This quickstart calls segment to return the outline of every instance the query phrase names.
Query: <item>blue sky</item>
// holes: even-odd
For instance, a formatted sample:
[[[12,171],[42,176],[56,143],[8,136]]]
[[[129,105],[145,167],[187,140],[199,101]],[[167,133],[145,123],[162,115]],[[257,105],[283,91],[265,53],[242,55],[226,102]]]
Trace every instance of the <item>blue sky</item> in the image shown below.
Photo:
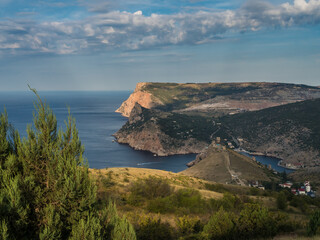
[[[68,0],[64,1],[26,0],[0,0],[0,76],[1,90],[27,90],[27,83],[39,90],[133,90],[137,82],[146,81],[175,82],[226,82],[259,81],[300,83],[320,86],[320,0],[269,1],[251,0],[247,1],[237,0],[226,1],[188,0],[119,0],[115,1],[103,0]]]

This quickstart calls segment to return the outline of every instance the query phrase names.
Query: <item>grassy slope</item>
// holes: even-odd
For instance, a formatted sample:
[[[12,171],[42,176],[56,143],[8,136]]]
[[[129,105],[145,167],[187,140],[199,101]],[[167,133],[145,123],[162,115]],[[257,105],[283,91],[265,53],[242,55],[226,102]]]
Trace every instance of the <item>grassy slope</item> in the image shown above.
[[[191,83],[184,84],[172,83],[153,83],[145,86],[144,91],[150,92],[154,96],[161,100],[165,104],[163,107],[159,107],[163,110],[171,110],[184,108],[192,103],[192,104],[210,99],[220,95],[226,95],[254,90],[259,88],[259,84],[255,83],[248,84],[246,83],[240,84],[224,83],[226,84],[208,83],[197,84]]]
[[[210,145],[207,151],[207,156],[201,161],[190,168],[182,172],[185,175],[198,177],[204,179],[222,183],[229,182],[229,184],[232,180],[230,172],[229,174],[229,169],[234,173],[242,180],[246,183],[254,180],[269,181],[276,177],[269,171],[249,158],[231,150],[217,150],[214,146]]]
[[[180,189],[194,189],[200,192],[201,196],[209,201],[212,199],[218,200],[223,198],[223,193],[227,192],[236,195],[242,199],[248,198],[261,204],[273,211],[277,210],[275,197],[274,193],[257,189],[254,190],[255,196],[252,195],[252,188],[232,185],[220,184],[214,182],[203,180],[185,175],[181,173],[174,173],[160,170],[139,168],[111,168],[99,170],[95,169],[90,169],[91,177],[96,181],[98,188],[98,198],[102,201],[106,202],[110,198],[116,202],[120,214],[125,214],[131,221],[135,222],[138,216],[152,216],[163,219],[161,220],[168,223],[172,226],[176,228],[176,219],[182,215],[174,213],[164,213],[160,214],[148,212],[144,206],[133,206],[127,203],[127,199],[130,194],[130,188],[131,184],[139,179],[147,178],[149,176],[154,176],[166,180],[176,191]],[[298,220],[305,223],[308,221],[308,216],[299,209],[290,206],[286,212],[289,214],[290,219]],[[207,222],[212,213],[208,211],[205,212],[191,215]],[[291,239],[287,235],[280,239]]]
[[[200,102],[220,96],[230,96],[231,99],[236,99],[240,100],[243,98],[248,100],[252,98],[252,94],[260,99],[267,98],[271,96],[276,95],[280,92],[294,91],[314,89],[317,90],[320,88],[303,85],[299,85],[280,83],[256,83],[251,83],[187,83],[183,84],[173,83],[147,83],[142,90],[148,92],[161,101],[164,105],[159,107],[159,109],[167,111],[181,109]]]

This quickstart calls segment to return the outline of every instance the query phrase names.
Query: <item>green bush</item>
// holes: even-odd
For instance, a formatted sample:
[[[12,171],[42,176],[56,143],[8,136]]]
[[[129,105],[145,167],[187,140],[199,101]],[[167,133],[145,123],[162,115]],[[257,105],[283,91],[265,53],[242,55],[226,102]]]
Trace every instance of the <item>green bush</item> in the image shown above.
[[[211,199],[210,201],[210,205],[213,210],[219,210],[221,207],[226,210],[240,209],[243,203],[241,199],[238,197],[234,195],[229,193],[225,193],[222,199]]]
[[[162,222],[160,218],[156,218],[148,216],[147,217],[140,219],[136,226],[136,230],[137,238],[139,240],[168,240],[175,239],[174,236],[174,229],[167,223]]]
[[[228,192],[228,191],[222,184],[216,183],[218,184],[213,184],[205,183],[205,189],[207,190],[223,193]]]
[[[236,232],[236,227],[235,223],[236,221],[236,217],[233,213],[227,212],[221,208],[220,209],[220,210],[211,217],[209,221],[204,227],[202,234],[204,239],[212,240],[215,239],[219,240],[220,239],[234,239]]]
[[[262,238],[268,238],[272,237],[276,234],[277,230],[276,225],[276,221],[271,215],[267,209],[257,204],[245,204],[243,209],[240,213],[240,215],[237,221],[237,235],[239,239]]]
[[[172,197],[164,197],[166,198],[161,198],[153,199],[148,202],[147,209],[149,212],[158,213],[162,213],[160,214],[167,213],[174,213],[177,207],[172,201]]]
[[[178,230],[179,235],[182,237],[186,237],[201,232],[203,227],[199,218],[197,217],[191,217],[187,215],[185,215],[182,217],[177,218],[176,223]]]
[[[169,196],[164,198],[159,198],[153,199],[148,202],[147,208],[150,212],[159,213],[174,213],[182,215],[192,213],[203,213],[207,207],[206,200],[202,199],[201,195],[198,191],[190,189],[181,189],[173,193]]]
[[[313,236],[316,235],[319,229],[320,225],[320,210],[318,210],[314,212],[311,216],[309,221],[308,230],[308,234],[309,236]]]
[[[283,210],[285,210],[287,207],[287,199],[286,195],[283,191],[279,193],[276,200],[277,200],[277,205],[278,209]]]
[[[140,179],[132,183],[130,187],[131,194],[135,195],[140,196],[147,199],[154,199],[160,197],[165,197],[170,195],[173,191],[171,187],[166,180],[159,178],[151,176],[148,176],[150,177],[144,179]]]

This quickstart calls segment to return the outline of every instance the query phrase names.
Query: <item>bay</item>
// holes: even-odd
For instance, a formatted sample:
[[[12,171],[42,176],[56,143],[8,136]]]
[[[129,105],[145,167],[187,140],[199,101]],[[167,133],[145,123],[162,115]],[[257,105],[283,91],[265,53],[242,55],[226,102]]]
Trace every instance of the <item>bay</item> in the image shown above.
[[[257,160],[256,161],[261,163],[262,164],[267,166],[271,165],[271,168],[276,171],[281,173],[284,172],[289,173],[294,172],[294,170],[285,168],[281,166],[278,165],[278,163],[281,159],[273,157],[266,156],[254,155],[244,152],[239,152],[242,154],[251,158],[253,157]]]
[[[128,120],[115,111],[128,97],[131,92],[127,91],[97,91],[93,92],[87,91],[40,91],[39,94],[44,101],[48,103],[56,115],[58,122],[58,126],[63,128],[68,115],[68,106],[73,117],[75,117],[77,126],[81,140],[85,147],[85,155],[88,160],[89,167],[100,169],[108,167],[133,167],[159,169],[168,171],[177,172],[181,171],[187,168],[185,164],[195,159],[195,154],[169,156],[170,157],[159,157],[144,151],[136,151],[126,145],[116,143],[112,135]],[[9,120],[20,133],[22,137],[26,136],[26,125],[32,123],[34,108],[33,104],[36,100],[36,96],[30,91],[24,92],[0,92],[0,109],[2,113],[5,107],[8,113]]]

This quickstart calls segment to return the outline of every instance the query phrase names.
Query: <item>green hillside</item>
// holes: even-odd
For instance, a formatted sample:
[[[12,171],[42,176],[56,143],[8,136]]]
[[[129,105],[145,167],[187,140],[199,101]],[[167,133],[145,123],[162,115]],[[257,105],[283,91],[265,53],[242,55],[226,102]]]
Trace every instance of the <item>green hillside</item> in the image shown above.
[[[270,182],[280,179],[270,171],[266,169],[266,167],[259,164],[248,157],[242,155],[230,149],[224,149],[220,146],[215,144],[211,144],[206,151],[204,155],[200,161],[191,167],[181,172],[186,175],[208,180],[223,183],[227,183],[234,184],[243,185],[247,186],[249,182],[256,181],[266,181]]]
[[[244,145],[254,149],[258,149],[262,146],[275,141],[279,144],[289,141],[298,149],[295,150],[306,151],[312,150],[319,153],[320,149],[320,99],[316,99],[265,109],[258,111],[242,113],[230,116],[226,116],[219,119],[223,124],[222,132],[226,132],[235,137],[243,137],[247,143]]]
[[[275,100],[279,102],[290,99],[294,101],[308,99],[313,94],[319,96],[320,88],[311,86],[281,83],[248,82],[247,82],[242,83],[148,83],[141,90],[151,93],[153,97],[158,99],[164,104],[157,107],[159,110],[169,111],[181,109],[188,107],[201,102],[219,97],[226,97],[226,100],[231,100],[266,101]]]

